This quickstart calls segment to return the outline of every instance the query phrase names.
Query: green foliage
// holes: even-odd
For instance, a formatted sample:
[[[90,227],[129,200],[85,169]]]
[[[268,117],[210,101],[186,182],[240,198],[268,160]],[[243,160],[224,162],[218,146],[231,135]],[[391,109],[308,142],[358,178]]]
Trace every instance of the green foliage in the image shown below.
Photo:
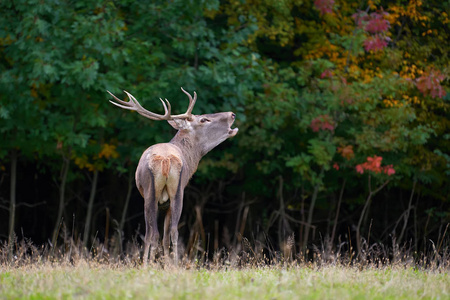
[[[439,200],[437,206],[447,201],[432,192],[439,188],[446,196],[449,191],[449,110],[448,67],[449,31],[444,29],[450,22],[444,3],[430,4],[417,1],[368,1],[365,8],[357,1],[337,1],[330,11],[319,1],[127,1],[20,1],[0,2],[0,167],[7,164],[12,150],[19,150],[24,163],[43,164],[52,169],[60,168],[64,156],[74,161],[70,173],[78,174],[80,169],[109,171],[116,175],[133,171],[143,150],[151,144],[170,141],[173,131],[165,122],[148,121],[137,114],[110,106],[106,89],[123,98],[122,90],[130,91],[149,111],[162,111],[158,97],[169,99],[175,112],[185,109],[187,102],[179,90],[180,85],[189,91],[197,91],[199,98],[194,114],[233,110],[237,115],[238,136],[206,157],[192,184],[203,184],[237,178],[231,185],[237,186],[230,197],[241,192],[258,199],[257,210],[268,216],[277,206],[273,200],[277,197],[276,178],[285,177],[285,192],[295,208],[319,185],[324,195],[335,195],[341,187],[340,179],[356,182],[361,178],[354,168],[372,156],[383,157],[383,164],[392,165],[396,172],[391,182],[402,190],[411,191],[414,178],[419,178],[421,194]],[[388,44],[378,49],[368,43],[374,35],[366,26],[377,16],[389,24],[388,29],[381,26],[375,28]],[[366,180],[352,188],[350,203],[366,192]],[[355,17],[365,11],[366,19],[360,24]],[[301,188],[303,198],[297,196]]]

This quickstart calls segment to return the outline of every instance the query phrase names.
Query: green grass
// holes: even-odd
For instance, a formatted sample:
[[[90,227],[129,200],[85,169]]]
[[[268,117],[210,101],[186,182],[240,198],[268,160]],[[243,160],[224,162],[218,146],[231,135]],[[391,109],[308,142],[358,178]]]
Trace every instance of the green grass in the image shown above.
[[[412,268],[391,267],[381,268],[368,267],[364,268],[333,266],[322,267],[296,266],[286,268],[282,266],[236,269],[221,268],[216,270],[176,268],[171,267],[164,269],[150,267],[146,269],[127,266],[93,263],[82,261],[73,266],[61,264],[39,263],[18,267],[5,267],[0,270],[0,299],[81,299],[85,298],[94,299],[275,299],[450,299],[450,278],[448,273],[440,271],[419,271]]]

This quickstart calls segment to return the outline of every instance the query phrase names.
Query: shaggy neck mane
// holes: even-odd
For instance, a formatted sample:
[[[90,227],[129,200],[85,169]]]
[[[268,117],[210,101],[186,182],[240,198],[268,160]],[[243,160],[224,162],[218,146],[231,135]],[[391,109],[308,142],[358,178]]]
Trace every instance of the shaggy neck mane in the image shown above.
[[[180,130],[174,137],[170,142],[170,143],[175,145],[179,147],[183,154],[185,161],[185,169],[184,169],[188,175],[190,179],[197,169],[199,162],[202,157],[201,153],[201,149],[198,144],[195,143],[194,139],[190,136],[188,132]]]

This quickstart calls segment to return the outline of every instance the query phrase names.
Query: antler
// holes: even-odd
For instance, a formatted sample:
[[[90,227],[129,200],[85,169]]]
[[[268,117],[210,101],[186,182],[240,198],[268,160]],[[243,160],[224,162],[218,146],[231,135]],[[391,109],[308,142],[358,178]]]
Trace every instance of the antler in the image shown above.
[[[107,91],[117,102],[117,103],[110,100],[111,103],[121,108],[138,112],[141,115],[147,118],[154,120],[162,120],[185,119],[190,119],[192,115],[192,111],[196,101],[197,95],[194,90],[194,98],[187,92],[181,87],[181,89],[189,98],[189,105],[186,113],[177,115],[171,115],[171,106],[168,100],[164,98],[165,102],[160,98],[160,100],[162,103],[165,111],[164,115],[154,113],[143,108],[140,104],[136,99],[136,98],[126,91],[123,91],[128,95],[129,101],[125,101],[121,100],[111,93],[112,92]]]
[[[182,114],[171,117],[174,118],[185,118],[190,119],[192,115],[192,111],[194,106],[196,102],[197,96],[196,92],[194,90],[194,98],[192,98],[192,96],[181,87],[181,90],[188,96],[189,100],[189,105],[187,110],[185,114]]]

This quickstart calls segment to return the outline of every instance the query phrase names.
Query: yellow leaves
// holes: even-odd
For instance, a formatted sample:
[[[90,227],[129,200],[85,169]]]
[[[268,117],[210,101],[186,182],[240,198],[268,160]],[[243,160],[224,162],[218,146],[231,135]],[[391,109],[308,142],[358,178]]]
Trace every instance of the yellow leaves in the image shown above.
[[[84,154],[80,157],[75,157],[74,160],[75,164],[81,169],[85,168],[92,172],[93,171],[95,170],[95,166],[93,164],[89,163],[89,159],[88,159],[87,155]]]
[[[116,147],[117,146],[105,143],[101,145],[101,149],[99,153],[93,156],[91,161],[86,154],[80,156],[76,156],[74,153],[73,159],[75,163],[79,168],[84,169],[84,168],[92,172],[96,170],[102,171],[106,164],[106,163],[102,158],[107,160],[111,158],[115,158],[119,157],[119,153],[116,151]]]
[[[402,100],[397,100],[392,97],[393,96],[389,96],[385,99],[383,99],[383,103],[385,107],[389,108],[393,108],[402,107],[404,106],[404,104]]]
[[[428,34],[429,35],[433,33],[433,30],[429,29],[429,30],[423,32],[422,35],[423,36],[427,35]]]
[[[354,76],[356,74],[360,73],[360,68],[355,64],[351,64],[348,69],[349,73],[353,75]]]
[[[450,21],[448,17],[448,14],[446,12],[442,12],[443,24],[447,24],[450,23]]]
[[[15,42],[15,39],[12,38],[11,35],[8,34],[5,38],[0,38],[0,46],[6,46],[10,45]]]
[[[391,96],[389,96],[384,99],[383,98],[383,103],[386,108],[397,108],[412,105],[418,105],[422,104],[423,100],[417,96],[410,96],[405,94],[403,95],[402,95],[401,99],[395,99]]]
[[[394,6],[389,9],[390,13],[384,17],[387,21],[388,20],[390,24],[394,24],[401,25],[401,24],[398,20],[401,14],[401,8],[397,6]]]
[[[373,77],[373,76],[370,75],[370,72],[363,72],[363,78],[362,76],[363,82],[364,83],[369,83],[372,81]]]
[[[411,97],[408,95],[403,95],[402,98],[405,99],[406,103],[411,104],[421,104],[421,103],[420,99],[416,96]]]
[[[350,65],[348,69],[350,76],[356,79],[362,79],[363,83],[370,83],[376,77],[382,78],[384,77],[380,69],[381,68],[376,67],[375,69],[365,68],[363,69],[353,64],[351,65]]]
[[[414,79],[423,73],[423,70],[419,68],[414,64],[410,65],[407,64],[411,63],[406,60],[403,60],[402,63],[403,66],[402,66],[400,71],[399,74],[402,78],[409,79]],[[406,51],[404,57],[410,57],[410,56]]]
[[[377,6],[375,5],[373,0],[369,0],[368,2],[368,6],[369,6],[371,10],[375,10],[375,11],[377,10]]]
[[[429,21],[429,17],[421,14],[422,13],[418,10],[423,5],[422,1],[416,0],[410,0],[407,6],[406,7],[400,6],[392,6],[388,9],[391,13],[386,17],[390,22],[392,24],[399,22],[397,21],[400,16],[404,16],[409,18],[417,22],[421,22],[422,26],[425,26],[425,21]]]
[[[116,158],[120,156],[116,150],[116,146],[114,145],[110,145],[105,143],[105,144],[102,145],[102,149],[100,153],[98,155],[99,159],[103,157],[107,159],[112,158]]]
[[[332,44],[328,41],[323,42],[325,43],[318,44],[310,51],[304,56],[306,60],[311,60],[325,58],[334,63],[337,69],[343,70],[347,63],[347,59],[348,51],[344,51],[340,48]]]

